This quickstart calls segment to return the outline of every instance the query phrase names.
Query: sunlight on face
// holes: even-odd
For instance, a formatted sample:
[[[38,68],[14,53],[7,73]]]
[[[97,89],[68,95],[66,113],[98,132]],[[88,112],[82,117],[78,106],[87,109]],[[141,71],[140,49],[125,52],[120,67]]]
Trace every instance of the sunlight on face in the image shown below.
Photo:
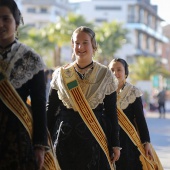
[[[91,60],[93,55],[93,48],[91,40],[91,38],[87,33],[83,32],[78,32],[80,33],[76,33],[73,35],[73,39],[72,43],[73,47],[73,51],[77,59]]]
[[[113,73],[117,78],[119,81],[119,83],[123,81],[125,81],[126,77],[125,73],[125,69],[122,63],[117,61],[118,62],[114,62],[111,68],[111,69]]]

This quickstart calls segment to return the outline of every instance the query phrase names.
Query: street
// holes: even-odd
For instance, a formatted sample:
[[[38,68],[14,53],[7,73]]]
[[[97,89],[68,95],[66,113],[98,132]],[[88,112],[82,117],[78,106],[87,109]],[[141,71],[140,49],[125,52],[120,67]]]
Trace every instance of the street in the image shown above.
[[[166,115],[166,119],[161,118],[160,120],[159,115],[157,112],[146,112],[146,120],[148,124],[149,132],[150,130],[151,141],[152,145],[153,145],[164,168],[164,170],[170,170],[170,113],[169,111]]]

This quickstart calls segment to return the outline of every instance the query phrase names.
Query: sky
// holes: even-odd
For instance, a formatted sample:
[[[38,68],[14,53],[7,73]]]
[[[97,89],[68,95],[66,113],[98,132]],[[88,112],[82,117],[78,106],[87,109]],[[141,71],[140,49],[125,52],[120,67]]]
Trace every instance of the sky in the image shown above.
[[[163,22],[163,25],[170,24],[170,9],[168,1],[170,0],[150,0],[151,4],[156,5],[158,5],[158,14],[161,18],[165,20],[165,22]],[[82,1],[84,0],[68,0],[71,2],[77,2]]]
[[[156,5],[158,5],[158,14],[161,18],[165,20],[165,24],[170,24],[170,17],[169,12],[170,14],[169,9],[170,11],[169,7],[169,3],[167,2],[170,0],[151,0],[151,4]]]

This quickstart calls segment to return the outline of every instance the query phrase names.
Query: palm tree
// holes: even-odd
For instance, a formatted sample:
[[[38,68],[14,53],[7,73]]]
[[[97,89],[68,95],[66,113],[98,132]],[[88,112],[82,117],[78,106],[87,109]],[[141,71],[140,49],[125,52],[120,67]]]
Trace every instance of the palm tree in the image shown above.
[[[42,30],[42,33],[43,39],[48,39],[46,40],[54,44],[54,46],[57,46],[57,48],[55,48],[55,53],[54,60],[55,66],[61,65],[60,61],[61,55],[61,48],[65,45],[69,45],[71,40],[71,36],[74,30],[78,27],[84,25],[89,27],[93,27],[93,24],[89,22],[87,22],[83,16],[79,15],[76,15],[71,13],[67,15],[69,16],[64,17],[60,17],[58,22],[56,23],[52,23],[50,24]]]
[[[170,75],[170,72],[168,75],[168,73],[164,67],[162,67],[161,62],[158,60],[152,57],[145,57],[142,56],[138,57],[135,63],[135,64],[130,65],[130,77],[133,82],[136,82],[138,80],[151,80],[151,78],[152,76],[162,74],[163,76],[167,75],[166,76]]]
[[[113,55],[117,49],[121,47],[122,43],[126,40],[126,36],[127,30],[123,28],[121,24],[114,22],[109,23],[105,23],[100,26],[94,26],[92,22],[87,22],[83,16],[71,13],[67,15],[69,16],[64,17],[60,17],[57,23],[50,23],[46,26],[42,28],[38,29],[39,28],[31,28],[27,26],[21,28],[20,40],[30,46],[34,48],[39,54],[45,58],[47,65],[56,67],[61,65],[60,61],[61,57],[61,48],[66,45],[66,46],[70,46],[71,44],[71,36],[73,32],[77,27],[82,26],[86,26],[92,28],[96,33],[96,39],[99,45],[99,52],[97,60],[101,62],[106,59],[107,61],[111,57],[113,57]],[[52,61],[51,59],[54,55],[54,59]]]
[[[100,27],[96,27],[96,29],[95,29],[97,41],[99,45],[99,57],[101,61],[103,60],[107,60],[107,61],[113,58],[114,54],[127,40],[126,36],[128,32],[127,29],[123,28],[123,26],[122,24],[115,21],[108,23],[103,23]]]

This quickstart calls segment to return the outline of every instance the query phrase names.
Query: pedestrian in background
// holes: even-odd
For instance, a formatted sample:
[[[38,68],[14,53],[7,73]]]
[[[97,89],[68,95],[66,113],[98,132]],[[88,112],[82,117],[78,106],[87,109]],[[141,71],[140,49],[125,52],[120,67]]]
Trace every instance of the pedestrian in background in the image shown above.
[[[160,91],[157,96],[158,100],[158,109],[160,117],[161,118],[165,118],[166,109],[165,109],[166,95],[166,90],[164,89]]]

